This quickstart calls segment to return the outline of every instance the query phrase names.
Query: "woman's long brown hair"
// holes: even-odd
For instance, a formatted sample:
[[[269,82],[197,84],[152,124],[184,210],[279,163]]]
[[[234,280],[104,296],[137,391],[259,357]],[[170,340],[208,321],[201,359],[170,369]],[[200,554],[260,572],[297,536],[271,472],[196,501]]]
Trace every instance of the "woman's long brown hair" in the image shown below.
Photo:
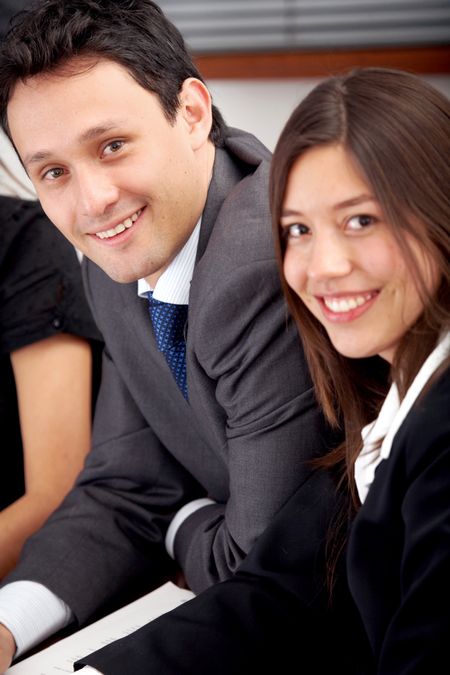
[[[338,534],[346,529],[349,510],[355,512],[359,506],[354,480],[354,464],[361,447],[360,429],[377,416],[392,377],[403,396],[426,357],[435,345],[440,333],[450,328],[450,104],[446,97],[417,76],[396,70],[367,68],[354,70],[347,74],[330,78],[318,85],[296,108],[283,129],[275,150],[271,169],[270,196],[276,249],[282,283],[289,309],[297,325],[312,375],[318,400],[330,423],[344,430],[345,442],[321,461],[322,466],[341,470],[341,487],[349,498],[334,526],[335,536],[331,536],[330,573],[332,578],[337,556],[343,547],[343,537]],[[412,270],[424,304],[424,311],[412,328],[404,335],[391,368],[378,357],[363,359],[348,359],[336,351],[323,328],[285,281],[282,273],[285,243],[280,226],[280,218],[288,175],[295,161],[311,147],[340,143],[349,153],[363,177],[371,187],[407,263]],[[440,288],[431,296],[427,291],[415,258],[405,239],[405,232],[410,233],[435,263],[440,274]]]

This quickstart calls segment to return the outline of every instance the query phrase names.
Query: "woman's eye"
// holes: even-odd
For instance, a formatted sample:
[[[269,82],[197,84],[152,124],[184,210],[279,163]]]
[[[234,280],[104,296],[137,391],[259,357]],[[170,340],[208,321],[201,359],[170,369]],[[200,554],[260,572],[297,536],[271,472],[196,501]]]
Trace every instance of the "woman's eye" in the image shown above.
[[[285,234],[288,238],[299,238],[304,235],[309,233],[309,228],[302,224],[295,223],[288,226],[284,228]]]
[[[376,219],[372,216],[364,214],[360,215],[354,216],[347,221],[347,226],[352,230],[359,230],[367,227],[375,223]]]
[[[115,153],[123,147],[124,143],[123,141],[116,140],[106,145],[103,151],[103,155],[110,155]]]

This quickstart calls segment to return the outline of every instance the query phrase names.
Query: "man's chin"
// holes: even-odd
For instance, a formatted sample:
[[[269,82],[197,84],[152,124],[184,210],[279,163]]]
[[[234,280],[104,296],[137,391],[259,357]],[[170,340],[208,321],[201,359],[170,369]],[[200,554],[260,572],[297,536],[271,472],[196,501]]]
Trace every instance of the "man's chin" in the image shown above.
[[[86,255],[85,257],[98,267],[112,280],[118,283],[123,284],[133,283],[144,276],[139,273],[139,271],[120,268],[110,265],[104,265],[100,263],[92,257]]]
[[[103,271],[108,275],[112,281],[122,284],[136,283],[138,279],[141,279],[141,275],[130,273],[120,271],[118,272],[114,270],[108,270],[103,267]]]

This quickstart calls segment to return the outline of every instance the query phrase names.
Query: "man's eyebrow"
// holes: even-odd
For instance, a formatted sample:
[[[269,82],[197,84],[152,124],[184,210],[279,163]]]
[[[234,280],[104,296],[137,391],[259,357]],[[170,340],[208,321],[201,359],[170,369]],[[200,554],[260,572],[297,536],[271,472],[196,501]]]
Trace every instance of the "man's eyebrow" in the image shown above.
[[[120,123],[116,121],[112,122],[108,122],[110,121],[94,126],[81,133],[77,139],[79,143],[84,143],[89,142],[110,132],[118,128]],[[54,153],[49,150],[39,150],[25,157],[23,162],[25,167],[44,161],[50,158]]]
[[[120,122],[113,121],[115,122],[109,121],[90,128],[85,131],[78,137],[78,141],[82,143],[91,141],[97,138],[118,128],[120,123]]]
[[[38,151],[30,155],[25,156],[23,163],[24,166],[27,167],[35,163],[38,163],[47,159],[53,154],[49,151],[41,150],[43,151]]]

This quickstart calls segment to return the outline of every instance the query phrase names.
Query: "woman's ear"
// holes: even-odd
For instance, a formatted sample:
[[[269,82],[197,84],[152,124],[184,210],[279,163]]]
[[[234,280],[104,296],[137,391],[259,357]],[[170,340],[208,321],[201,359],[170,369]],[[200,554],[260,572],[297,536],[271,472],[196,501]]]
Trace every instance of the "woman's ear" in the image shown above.
[[[208,140],[212,124],[212,105],[210,93],[204,83],[196,78],[187,78],[183,83],[179,97],[180,103],[179,114],[187,125],[192,149],[197,150]]]

